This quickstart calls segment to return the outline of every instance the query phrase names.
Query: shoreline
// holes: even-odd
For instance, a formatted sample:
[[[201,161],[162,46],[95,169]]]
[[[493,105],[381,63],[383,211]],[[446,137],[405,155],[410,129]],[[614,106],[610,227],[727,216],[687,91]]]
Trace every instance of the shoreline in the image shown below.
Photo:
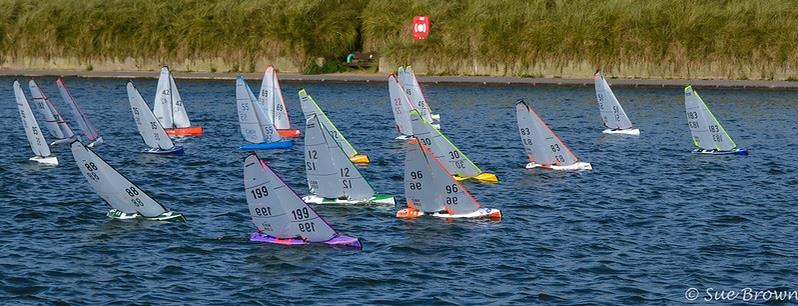
[[[692,79],[615,79],[607,78],[608,82],[615,87],[682,87],[689,84],[701,87],[727,88],[790,89],[798,89],[798,81],[756,80]],[[579,87],[594,86],[593,78],[533,78],[489,76],[435,76],[417,75],[420,83],[475,85],[556,86],[568,86]],[[0,70],[0,77],[67,77],[92,78],[135,79],[147,78],[157,79],[158,71],[86,71],[64,70]],[[380,73],[344,73],[309,75],[290,73],[280,73],[279,77],[281,81],[298,82],[370,83],[375,82],[385,82],[387,75]],[[238,75],[242,75],[247,79],[262,79],[262,73],[201,72],[175,72],[172,73],[176,79],[221,80],[234,80]]]

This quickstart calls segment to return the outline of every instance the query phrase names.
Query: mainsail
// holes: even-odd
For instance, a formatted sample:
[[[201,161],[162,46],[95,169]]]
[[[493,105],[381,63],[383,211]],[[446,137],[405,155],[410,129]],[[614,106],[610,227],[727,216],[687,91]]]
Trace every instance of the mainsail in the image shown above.
[[[19,82],[15,80],[13,84],[14,93],[15,93],[16,102],[26,135],[32,150],[36,156],[46,157],[51,155],[50,149],[41,131],[24,93],[21,88]]]
[[[413,132],[409,114],[413,107],[406,93],[404,92],[402,87],[397,79],[395,75],[390,75],[388,81],[389,94],[391,101],[391,105],[396,125],[400,133],[406,136],[413,135]]]
[[[260,106],[256,105],[257,101],[249,86],[244,81],[243,76],[239,76],[236,80],[236,98],[239,117],[239,121],[242,134],[245,140],[254,143],[275,142],[281,140],[270,118]]]
[[[258,104],[266,110],[266,114],[273,122],[277,129],[290,129],[291,125],[285,104],[284,99],[277,75],[273,66],[269,65],[265,71],[258,98]]]
[[[85,146],[79,141],[74,141],[71,145],[71,150],[78,167],[86,178],[89,184],[96,193],[107,203],[112,207],[120,211],[128,214],[133,213],[138,213],[145,217],[155,217],[167,212],[167,209],[134,184],[108,164],[94,152]]]
[[[547,126],[534,110],[521,99],[516,105],[517,122],[522,141],[526,152],[530,160],[542,165],[554,165],[565,166],[574,164],[578,162],[578,158],[571,151]]]
[[[313,98],[303,89],[299,90],[300,104],[306,120],[315,115],[319,121],[330,134],[331,138],[340,145],[340,146],[346,153],[349,158],[358,154],[357,150],[354,148],[320,108]]]
[[[422,117],[424,117],[429,122],[433,122],[432,111],[427,102],[425,96],[424,96],[419,83],[411,67],[408,66],[403,69],[400,68],[398,73],[401,85],[402,85],[414,108],[418,110]]]
[[[476,200],[465,188],[462,184],[456,181],[443,165],[427,147],[421,143],[419,139],[412,139],[406,148],[405,171],[405,183],[406,197],[416,209],[425,212],[436,212],[445,209],[451,214],[465,214],[473,212],[480,208],[480,204]]]
[[[307,119],[305,135],[305,159],[308,184],[312,193],[325,198],[344,198],[354,200],[367,200],[374,196],[375,192],[339,145],[331,138],[330,134],[320,122],[317,116],[313,116]]]
[[[183,102],[175,83],[173,76],[167,66],[163,66],[160,72],[159,78],[156,90],[155,100],[153,110],[154,115],[164,128],[185,128],[190,127],[190,121],[184,107]]]
[[[127,82],[127,92],[133,115],[139,132],[146,145],[153,149],[159,149],[168,150],[174,148],[175,146],[171,139],[168,137],[163,128],[148,107],[143,98],[135,87],[132,82]]]
[[[685,105],[688,122],[695,145],[701,149],[710,150],[727,151],[735,149],[737,146],[703,101],[696,91],[690,86],[685,87]]]
[[[252,153],[244,160],[244,183],[247,201],[253,222],[261,233],[278,239],[302,237],[310,242],[324,242],[334,238],[338,235],[332,227],[325,221],[310,207],[263,161],[258,159],[256,154]]]
[[[77,101],[71,94],[69,90],[65,86],[60,78],[56,82],[60,93],[65,102],[69,105],[72,115],[77,121],[86,138],[92,143],[100,137],[98,129],[95,126],[88,118]]]
[[[38,108],[44,119],[44,125],[50,133],[56,140],[56,141],[73,138],[75,133],[72,130],[67,124],[54,106],[43,92],[35,81],[31,79],[29,82],[29,86],[34,103]]]
[[[421,117],[417,110],[412,110],[410,114],[412,129],[421,144],[426,145],[435,157],[442,161],[445,168],[450,172],[465,178],[474,177],[482,173],[482,172],[476,165],[447,138],[443,134],[440,130],[434,128],[431,124]]]
[[[596,94],[602,119],[606,127],[612,129],[628,129],[632,128],[632,124],[625,112],[612,91],[601,72],[597,72],[594,76]]]

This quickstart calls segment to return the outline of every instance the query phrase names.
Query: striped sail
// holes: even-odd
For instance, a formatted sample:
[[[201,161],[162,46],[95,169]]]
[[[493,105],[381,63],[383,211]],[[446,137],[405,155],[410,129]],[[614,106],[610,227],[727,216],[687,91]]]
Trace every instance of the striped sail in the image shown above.
[[[34,104],[37,106],[44,119],[44,124],[50,133],[57,141],[74,138],[74,133],[64,120],[53,104],[50,101],[35,81],[31,79],[29,82],[29,87]]]
[[[266,110],[266,115],[270,117],[277,129],[290,129],[291,125],[285,104],[284,99],[277,75],[273,66],[269,65],[265,71],[258,98],[258,104]]]
[[[565,166],[575,164],[579,160],[572,152],[543,121],[533,109],[522,100],[516,104],[517,122],[523,145],[530,160],[542,165],[552,165]]]
[[[606,127],[612,129],[629,129],[633,126],[631,122],[623,109],[603,76],[599,71],[594,76],[596,94],[602,119]]]
[[[90,121],[83,110],[80,105],[63,83],[63,81],[59,78],[56,82],[60,93],[65,102],[69,105],[72,115],[78,123],[84,135],[89,141],[93,142],[99,138],[100,136],[99,132],[95,125]]]
[[[283,239],[300,237],[312,242],[322,242],[327,241],[337,236],[336,231],[309,206],[263,161],[258,159],[255,153],[251,153],[244,161],[244,184],[247,201],[252,220],[260,232],[269,236]]]
[[[703,101],[699,95],[690,85],[685,88],[685,105],[688,122],[694,143],[699,148],[709,150],[727,151],[735,149],[737,146]]]

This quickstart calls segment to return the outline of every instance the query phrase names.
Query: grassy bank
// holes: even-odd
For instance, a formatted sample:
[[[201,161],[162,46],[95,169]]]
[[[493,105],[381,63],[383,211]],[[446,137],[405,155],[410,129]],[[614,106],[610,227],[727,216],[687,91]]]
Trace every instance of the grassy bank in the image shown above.
[[[285,58],[300,70],[311,71],[316,58],[340,59],[353,50],[377,51],[383,62],[382,69],[386,70],[398,64],[411,63],[432,74],[535,76],[580,75],[599,67],[621,76],[672,78],[784,79],[798,77],[798,5],[789,0],[737,1],[657,0],[568,0],[511,1],[507,0],[434,1],[363,0],[349,1],[241,1],[227,0],[205,1],[183,0],[160,1],[148,0],[53,0],[47,1],[1,0],[0,5],[0,55],[5,62],[13,62],[25,58],[76,58],[90,70],[93,62],[112,61],[137,63],[203,61],[215,58],[219,71],[254,71],[267,59]],[[414,15],[430,15],[432,22],[432,33],[428,41],[416,42],[411,39],[410,21]]]

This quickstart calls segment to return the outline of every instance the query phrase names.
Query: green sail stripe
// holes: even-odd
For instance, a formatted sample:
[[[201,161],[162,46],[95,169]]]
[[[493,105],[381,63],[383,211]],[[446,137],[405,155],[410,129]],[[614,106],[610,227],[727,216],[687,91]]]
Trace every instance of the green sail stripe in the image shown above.
[[[453,147],[466,160],[477,169],[479,173],[483,173],[483,171],[465,154],[453,143],[443,134],[439,130],[432,127],[432,131],[433,130],[437,133]],[[421,119],[425,124],[431,125],[431,123],[427,122],[422,116]]]
[[[318,112],[322,115],[324,120],[328,123],[329,123],[332,128],[336,131],[346,145],[351,149],[355,156],[358,152],[337,128],[327,116],[325,112],[320,108],[312,97],[312,96],[308,95],[309,100],[311,101]]]

